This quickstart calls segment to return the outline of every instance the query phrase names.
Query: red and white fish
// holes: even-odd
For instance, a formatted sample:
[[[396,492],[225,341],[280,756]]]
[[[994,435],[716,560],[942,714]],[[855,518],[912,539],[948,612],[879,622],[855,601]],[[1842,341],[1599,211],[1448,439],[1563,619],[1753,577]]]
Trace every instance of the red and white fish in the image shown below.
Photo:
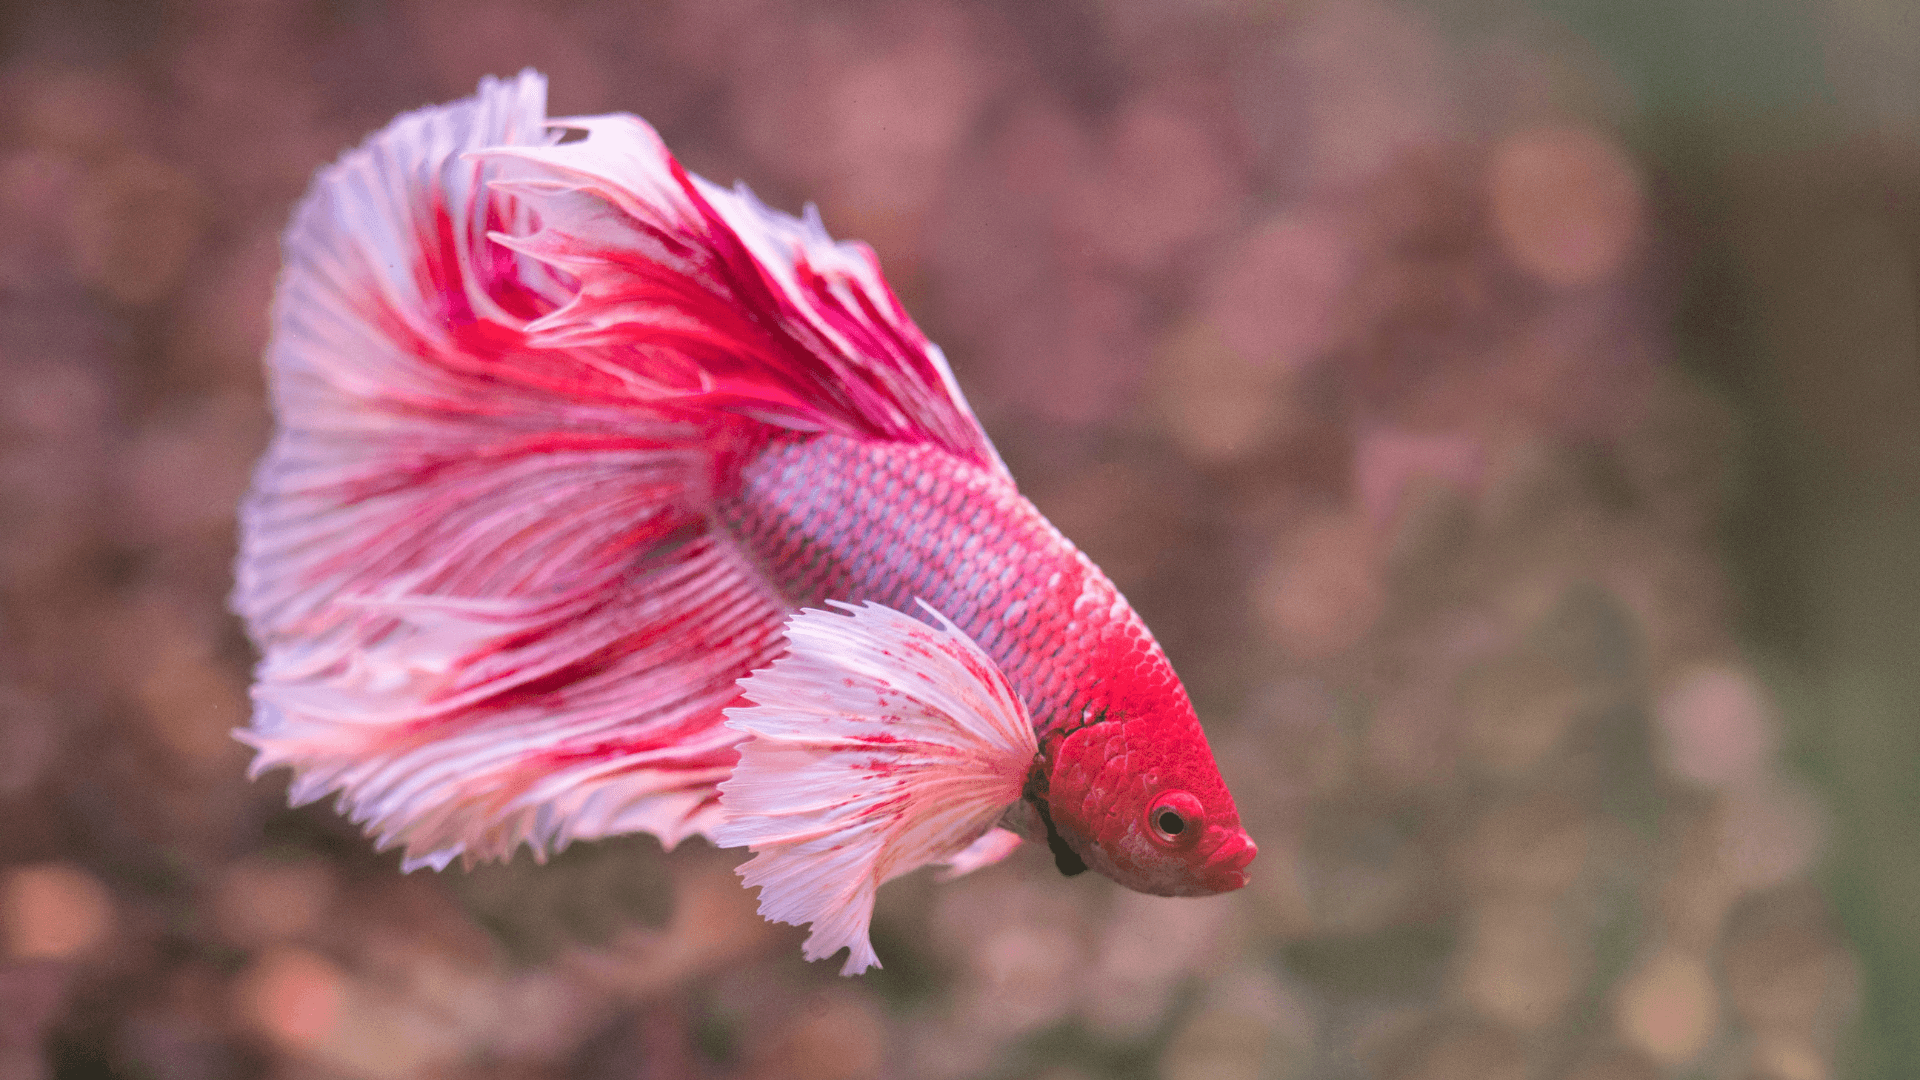
[[[849,948],[848,974],[876,964],[867,931],[877,886],[925,864],[960,873],[1003,857],[1023,836],[1046,841],[1064,873],[1091,867],[1138,891],[1194,896],[1240,888],[1254,853],[1183,688],[1151,634],[1106,577],[1023,498],[959,392],[943,356],[911,323],[864,245],[832,242],[812,210],[798,220],[683,171],[648,125],[629,115],[547,120],[544,79],[530,71],[454,104],[406,114],[319,174],[288,231],[267,359],[279,428],[244,507],[235,600],[262,654],[253,695],[254,772],[290,765],[296,804],[329,795],[411,867],[507,856],[524,841],[540,855],[579,839],[644,830],[669,847],[691,834],[758,852],[740,871],[769,918],[811,926],[809,959]]]

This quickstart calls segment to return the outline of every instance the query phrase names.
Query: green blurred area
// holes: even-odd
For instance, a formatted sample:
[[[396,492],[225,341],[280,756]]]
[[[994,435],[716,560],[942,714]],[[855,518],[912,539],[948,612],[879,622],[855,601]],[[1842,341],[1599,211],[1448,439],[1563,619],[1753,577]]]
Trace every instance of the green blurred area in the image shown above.
[[[1677,332],[1683,362],[1729,394],[1746,418],[1744,488],[1724,535],[1744,601],[1743,630],[1781,702],[1790,731],[1789,753],[1821,790],[1837,820],[1823,870],[1827,890],[1864,969],[1863,1008],[1848,1076],[1893,1078],[1920,1075],[1920,609],[1920,277],[1920,7],[1903,0],[1539,0],[1536,9],[1562,21],[1596,48],[1628,86],[1635,109],[1623,132],[1653,161],[1673,211],[1690,231]],[[1466,5],[1439,5],[1449,19],[1465,17]]]

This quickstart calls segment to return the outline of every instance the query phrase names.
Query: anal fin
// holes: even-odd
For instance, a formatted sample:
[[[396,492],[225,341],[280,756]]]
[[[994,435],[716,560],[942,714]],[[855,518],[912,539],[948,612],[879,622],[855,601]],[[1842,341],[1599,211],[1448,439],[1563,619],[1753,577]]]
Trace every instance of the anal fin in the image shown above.
[[[1007,829],[995,827],[984,833],[966,848],[942,863],[943,868],[936,877],[941,881],[950,881],[1001,861],[1016,851],[1022,841],[1017,834]]]

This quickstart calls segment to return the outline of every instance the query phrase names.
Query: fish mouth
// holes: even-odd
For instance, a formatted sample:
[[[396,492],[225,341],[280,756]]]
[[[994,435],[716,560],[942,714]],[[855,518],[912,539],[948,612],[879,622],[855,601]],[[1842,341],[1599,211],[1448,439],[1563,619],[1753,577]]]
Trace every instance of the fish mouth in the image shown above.
[[[1257,846],[1243,830],[1229,838],[1208,858],[1199,875],[1207,887],[1214,892],[1229,892],[1243,887],[1250,881],[1246,869],[1259,852]]]

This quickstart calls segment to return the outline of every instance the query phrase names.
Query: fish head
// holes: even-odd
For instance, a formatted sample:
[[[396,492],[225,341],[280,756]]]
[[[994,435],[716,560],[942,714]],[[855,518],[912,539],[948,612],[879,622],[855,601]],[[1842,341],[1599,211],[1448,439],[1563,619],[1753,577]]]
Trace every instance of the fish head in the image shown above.
[[[1242,888],[1257,847],[1241,825],[1237,809],[1192,710],[1183,699],[1162,710],[1100,720],[1043,743],[1043,766],[1049,772],[1045,800],[1051,842],[1063,842],[1085,865],[1136,891],[1162,896],[1204,896]]]

